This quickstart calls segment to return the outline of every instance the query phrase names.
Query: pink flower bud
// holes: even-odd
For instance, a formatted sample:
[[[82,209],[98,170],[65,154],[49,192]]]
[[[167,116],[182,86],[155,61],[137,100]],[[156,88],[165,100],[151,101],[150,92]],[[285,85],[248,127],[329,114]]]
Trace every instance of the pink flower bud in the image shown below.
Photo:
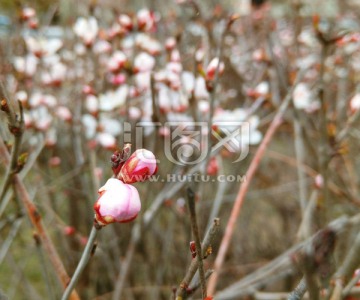
[[[39,23],[37,18],[35,17],[34,17],[28,20],[28,27],[32,29],[37,29],[39,27]]]
[[[174,37],[170,37],[168,38],[167,38],[165,42],[165,46],[166,50],[168,50],[169,51],[174,49],[176,45],[176,39]]]
[[[100,196],[94,205],[95,215],[96,221],[103,226],[116,222],[123,223],[132,221],[136,218],[141,208],[141,203],[137,189],[133,185],[126,184],[119,180],[114,178],[112,178],[107,181],[105,185],[98,190]]]
[[[219,65],[219,75],[221,75],[223,73],[224,69],[224,63],[222,62],[220,62],[220,66],[219,63],[219,58],[217,57],[213,59],[212,59],[208,66],[206,70],[206,79],[209,80],[213,80],[215,76],[216,70],[218,66]]]
[[[110,82],[114,85],[120,85],[126,82],[126,76],[124,74],[120,73],[120,74],[110,76],[109,79]]]
[[[207,167],[207,174],[210,175],[216,175],[219,169],[218,163],[217,162],[216,157],[212,157],[214,158],[211,158]]]
[[[131,30],[132,30],[133,25],[132,20],[129,16],[125,14],[121,14],[118,19],[118,21],[122,27],[123,26],[126,29],[130,31]]]
[[[70,110],[67,107],[63,106],[58,106],[56,110],[56,115],[61,119],[64,121],[69,122],[71,122],[72,118],[72,114]]]
[[[323,187],[324,181],[323,176],[321,174],[317,174],[315,177],[315,186],[317,189],[321,189]]]
[[[82,92],[86,95],[95,95],[96,93],[93,87],[89,85],[84,85],[82,89]]]
[[[64,229],[64,233],[66,236],[70,236],[74,235],[75,231],[76,231],[74,227],[70,226],[66,226]]]
[[[34,18],[36,16],[36,12],[33,8],[29,7],[26,7],[22,9],[21,14],[20,16],[22,20],[26,21],[30,19],[30,18]]]
[[[56,167],[60,165],[61,163],[61,158],[57,156],[54,156],[50,158],[48,162],[49,166],[52,167]]]
[[[155,27],[155,18],[154,13],[146,9],[142,9],[138,11],[136,16],[137,20],[138,28],[140,31],[150,31],[154,29]]]
[[[351,99],[350,102],[350,107],[352,113],[353,111],[353,113],[359,110],[360,108],[360,93],[355,94]]]
[[[132,183],[146,180],[152,175],[156,173],[157,169],[156,158],[152,152],[145,149],[138,149],[133,153],[120,170],[119,177],[123,182],[128,183]]]

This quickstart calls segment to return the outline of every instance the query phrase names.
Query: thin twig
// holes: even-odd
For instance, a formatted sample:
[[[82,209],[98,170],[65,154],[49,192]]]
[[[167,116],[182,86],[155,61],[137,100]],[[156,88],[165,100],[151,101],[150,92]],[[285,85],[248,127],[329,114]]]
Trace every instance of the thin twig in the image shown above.
[[[187,296],[190,296],[195,293],[197,289],[201,286],[201,282],[200,281],[196,281],[194,284],[190,285],[187,291]],[[207,270],[205,274],[205,278],[206,280],[210,277],[213,272],[213,270]]]
[[[32,168],[34,165],[38,157],[43,149],[45,145],[44,139],[40,139],[37,146],[36,150],[32,152],[30,156],[27,158],[26,163],[24,167],[18,175],[21,179],[25,178],[28,173]],[[12,190],[10,190],[1,202],[0,205],[0,218],[1,218],[12,196]],[[0,155],[2,150],[0,148]]]
[[[23,220],[24,219],[20,218],[16,220],[15,220],[6,239],[5,240],[2,244],[2,246],[0,250],[0,265],[2,264],[3,260],[8,252],[9,249],[15,237],[19,230]]]
[[[212,225],[207,232],[202,243],[202,258],[206,258],[211,250],[211,244],[219,229],[220,222],[218,218],[214,218],[213,221]],[[191,281],[196,273],[196,272],[198,268],[198,263],[196,260],[192,260],[188,270],[181,283],[177,292],[177,296],[184,298],[186,297],[187,293],[186,287],[189,286]]]
[[[360,250],[360,233],[358,233],[354,242],[354,243],[350,249],[348,254],[341,265],[338,269],[333,278],[335,283],[335,287],[330,300],[337,300],[342,298],[343,290],[345,281],[352,276],[355,270],[360,264],[360,258],[359,254]]]
[[[98,227],[94,225],[91,230],[86,246],[82,254],[82,256],[73,275],[69,284],[64,292],[63,296],[62,296],[61,300],[67,300],[75,286],[88,262],[93,253],[93,248],[96,237],[99,229]]]
[[[20,117],[14,112],[6,99],[2,99],[1,102],[1,110],[7,114],[9,131],[13,134],[14,138],[14,142],[12,147],[10,160],[3,183],[0,190],[0,201],[2,202],[5,195],[12,181],[14,174],[18,173],[19,170],[18,165],[18,160],[20,149],[22,137],[24,129],[24,118],[22,106],[20,101],[18,101],[19,109],[20,113]]]
[[[206,288],[205,273],[203,263],[202,251],[199,231],[198,227],[197,220],[195,205],[195,194],[193,190],[189,187],[187,189],[187,195],[188,203],[190,214],[191,225],[194,239],[195,239],[196,251],[196,257],[198,264],[199,275],[201,287],[202,295],[202,299],[205,299],[207,295],[206,292]]]
[[[42,268],[42,271],[45,283],[46,286],[48,291],[48,295],[49,299],[51,299],[55,300],[56,298],[53,289],[51,285],[50,278],[45,259],[41,243],[41,240],[39,236],[35,233],[33,237],[36,245],[36,247],[39,257]]]
[[[323,184],[322,188],[323,194],[323,204],[322,206],[324,211],[323,216],[320,216],[320,222],[327,222],[326,210],[328,203],[329,198],[328,179],[328,162],[329,158],[328,147],[328,139],[327,116],[327,105],[325,97],[325,83],[324,79],[325,73],[325,62],[328,55],[329,50],[329,46],[327,44],[323,44],[321,55],[321,61],[319,74],[320,86],[319,91],[319,95],[321,106],[319,113],[320,122],[319,129],[320,135],[319,139],[318,152],[320,172],[323,178]]]
[[[305,160],[305,153],[303,137],[302,133],[302,129],[298,113],[295,107],[294,116],[294,127],[295,139],[294,143],[295,147],[296,160],[298,165],[297,169],[297,173],[299,180],[299,199],[302,215],[303,217],[306,211],[307,203],[307,199],[306,178],[304,170],[300,166],[304,164]]]
[[[307,288],[305,279],[303,277],[297,286],[289,295],[287,299],[290,300],[301,300],[303,297],[305,293]]]

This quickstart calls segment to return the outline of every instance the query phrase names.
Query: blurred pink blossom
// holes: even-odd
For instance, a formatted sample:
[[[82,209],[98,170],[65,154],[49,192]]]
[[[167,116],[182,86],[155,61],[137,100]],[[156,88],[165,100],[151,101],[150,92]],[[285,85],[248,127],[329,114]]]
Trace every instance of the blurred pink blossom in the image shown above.
[[[138,30],[143,31],[150,31],[154,29],[155,29],[155,17],[153,12],[151,12],[147,9],[142,9],[138,11],[136,17],[137,20]]]
[[[134,62],[134,71],[137,72],[146,72],[150,71],[154,68],[155,64],[155,60],[154,57],[145,52],[142,52],[136,56]]]
[[[81,17],[76,20],[76,22],[73,27],[74,32],[77,36],[81,38],[83,42],[86,46],[91,46],[94,42],[98,34],[98,25],[97,20],[93,17],[85,18]]]
[[[69,122],[72,120],[72,114],[70,110],[65,106],[58,106],[56,109],[56,115],[61,119],[64,121]]]
[[[127,60],[127,58],[125,54],[121,51],[115,51],[109,59],[107,65],[108,70],[112,72],[116,72],[123,68]]]
[[[225,66],[223,62],[220,62],[220,66],[219,63],[219,59],[220,58],[216,57],[212,59],[208,65],[206,71],[206,80],[213,80],[215,76],[216,70],[218,68],[218,64],[219,66],[219,75],[221,75],[223,73]]]
[[[350,108],[354,113],[354,111],[358,111],[360,108],[360,93],[355,94],[351,99],[350,102]]]

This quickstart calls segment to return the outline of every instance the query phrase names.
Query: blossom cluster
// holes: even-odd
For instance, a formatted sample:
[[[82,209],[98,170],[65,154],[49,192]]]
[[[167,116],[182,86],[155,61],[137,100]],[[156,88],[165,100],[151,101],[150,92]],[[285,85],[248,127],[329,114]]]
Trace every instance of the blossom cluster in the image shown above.
[[[115,172],[115,178],[108,179],[105,185],[100,188],[98,192],[100,196],[94,205],[96,223],[103,226],[116,222],[125,223],[134,220],[137,216],[141,208],[141,204],[139,194],[136,188],[129,183],[144,181],[150,176],[155,174],[157,170],[156,158],[152,152],[145,149],[138,149],[126,160],[121,162],[121,167],[119,173]]]

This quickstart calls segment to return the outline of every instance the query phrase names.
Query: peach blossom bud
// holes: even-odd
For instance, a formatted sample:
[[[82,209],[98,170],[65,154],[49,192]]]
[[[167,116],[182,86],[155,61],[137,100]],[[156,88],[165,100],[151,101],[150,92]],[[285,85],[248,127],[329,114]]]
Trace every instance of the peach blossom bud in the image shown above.
[[[66,226],[64,229],[64,233],[66,236],[70,236],[74,234],[75,232],[76,231],[74,227],[70,226]]]
[[[170,61],[175,62],[176,62],[180,63],[181,59],[180,53],[179,50],[175,49],[171,51],[170,60]]]
[[[151,151],[144,149],[138,149],[133,153],[125,163],[121,169],[119,174],[119,178],[126,183],[132,183],[146,180],[152,175],[156,173],[157,169],[157,165],[155,156]]]
[[[319,175],[316,175],[315,180],[315,187],[319,189],[321,189],[323,187],[324,181],[323,176],[321,174],[317,174]]]
[[[90,94],[86,97],[85,102],[85,106],[88,111],[92,114],[97,114],[99,110],[98,98],[95,96],[91,94]]]
[[[137,12],[137,19],[138,29],[142,31],[150,31],[154,29],[155,27],[155,22],[154,13],[146,9],[142,9]]]
[[[99,189],[100,196],[94,205],[95,215],[96,221],[103,226],[116,222],[124,223],[134,220],[137,216],[141,208],[140,198],[137,190],[133,185],[126,184],[119,180],[114,178],[112,178],[107,181],[105,185]]]
[[[351,99],[350,102],[350,107],[352,112],[355,112],[360,109],[360,93],[355,94]]]
[[[168,38],[167,38],[165,42],[165,46],[166,50],[171,51],[169,50],[173,50],[176,45],[176,39],[174,37],[170,37]]]
[[[37,29],[39,26],[39,22],[37,18],[36,17],[32,17],[34,18],[29,19],[27,25],[28,23],[28,27],[32,29]]]
[[[131,18],[127,15],[125,14],[121,14],[118,19],[119,24],[126,29],[130,31],[130,29],[131,31],[133,26]]]
[[[56,156],[52,157],[51,157],[48,162],[49,166],[52,167],[56,167],[60,165],[61,164],[61,160],[60,157]]]
[[[126,77],[125,75],[120,73],[120,74],[110,76],[110,82],[114,85],[120,85],[126,82]]]
[[[125,64],[127,60],[127,58],[125,54],[121,51],[117,51],[113,53],[113,54],[110,58],[107,63],[107,69],[112,72],[116,72],[120,70]]]
[[[171,133],[169,128],[164,126],[163,126],[159,128],[159,135],[165,137],[169,137]]]
[[[72,114],[70,110],[67,107],[63,106],[58,106],[56,110],[56,115],[61,119],[64,121],[69,122],[72,120]]]
[[[220,66],[219,63],[219,58],[217,57],[213,59],[212,59],[208,66],[206,70],[206,79],[209,80],[213,80],[215,76],[216,70],[218,66],[219,65],[219,75],[221,75],[223,73],[224,69],[224,63],[222,62],[220,62]]]
[[[86,95],[91,95],[89,94],[94,95],[96,93],[93,87],[89,85],[84,85],[82,89],[82,92]]]
[[[116,149],[116,140],[114,136],[109,133],[103,132],[97,134],[97,142],[104,148],[110,150]]]
[[[147,53],[146,52],[142,52],[136,56],[134,60],[134,71],[137,72],[146,72],[150,71],[154,68],[155,64],[155,58]]]
[[[88,237],[82,236],[80,239],[80,243],[83,247],[84,246],[86,245],[88,241]]]
[[[130,107],[128,111],[130,120],[136,120],[140,118],[142,114],[141,110],[139,108],[135,107]]]
[[[207,169],[207,174],[210,175],[216,175],[218,171],[219,167],[217,162],[216,157],[214,157],[210,159]]]
[[[95,167],[97,168],[94,168],[93,173],[95,177],[99,180],[101,180],[103,175],[103,169],[99,167]]]
[[[21,16],[22,20],[26,21],[36,16],[36,12],[33,8],[29,7],[24,7],[26,8],[23,8],[21,12]]]
[[[198,63],[202,61],[203,61],[203,60],[205,56],[205,52],[203,48],[201,48],[197,50],[195,54],[196,63],[197,61]]]
[[[16,93],[15,98],[20,101],[24,105],[26,105],[28,100],[28,95],[26,91],[22,90],[21,90]]]
[[[182,197],[180,198],[178,198],[176,202],[176,206],[177,210],[180,214],[184,214],[186,209],[186,202],[184,198]]]

